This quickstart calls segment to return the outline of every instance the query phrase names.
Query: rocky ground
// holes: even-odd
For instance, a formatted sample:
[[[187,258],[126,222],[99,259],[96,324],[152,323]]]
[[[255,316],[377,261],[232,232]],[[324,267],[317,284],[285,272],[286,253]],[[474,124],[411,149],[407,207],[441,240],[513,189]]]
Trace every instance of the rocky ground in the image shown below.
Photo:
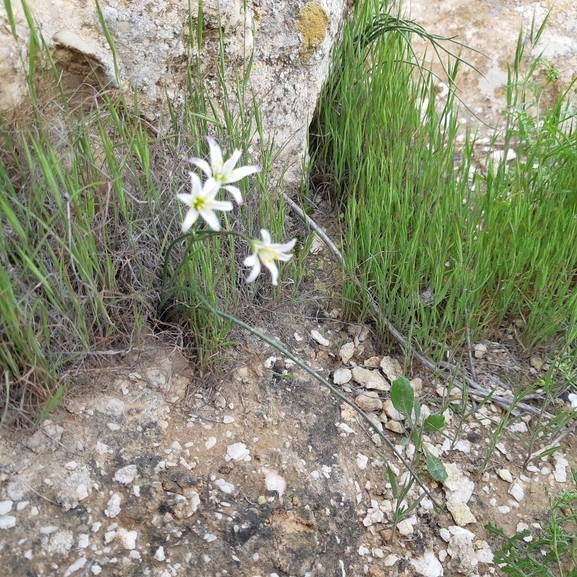
[[[125,358],[122,366],[96,372],[89,385],[73,391],[35,434],[4,434],[0,442],[0,553],[3,576],[134,575],[248,576],[479,575],[501,574],[492,559],[496,542],[483,526],[491,521],[509,533],[547,521],[548,510],[544,484],[554,493],[570,489],[569,466],[575,466],[575,438],[567,438],[565,451],[530,463],[524,469],[531,416],[521,415],[504,430],[484,472],[480,472],[493,431],[500,421],[501,409],[490,402],[464,423],[449,407],[445,435],[431,434],[426,443],[444,462],[450,477],[444,484],[435,484],[426,473],[421,474],[436,500],[451,505],[438,515],[426,496],[414,510],[400,519],[394,536],[391,529],[396,503],[385,467],[376,450],[387,454],[399,485],[408,479],[407,471],[347,405],[337,402],[320,384],[270,348],[248,336],[233,349],[230,375],[208,388],[180,353],[151,340],[146,348]],[[407,425],[389,402],[390,381],[403,373],[398,360],[375,344],[366,327],[348,325],[327,315],[318,315],[316,309],[282,315],[273,335],[371,414],[400,452],[411,460],[412,445],[401,447]],[[522,375],[538,378],[539,358],[526,365],[515,359],[513,342],[504,337],[504,342],[484,342],[477,347],[476,372],[484,378],[499,368],[500,378],[514,386]],[[425,410],[438,411],[449,394],[458,406],[460,393],[415,366],[406,374]],[[409,505],[423,492],[415,485],[405,500]]]
[[[269,577],[296,576],[481,576],[502,574],[492,557],[499,543],[484,529],[487,523],[498,524],[509,534],[546,525],[549,509],[545,487],[553,494],[572,488],[570,467],[577,467],[577,449],[574,434],[563,439],[563,451],[525,463],[527,455],[549,442],[546,436],[529,445],[537,417],[520,412],[501,431],[484,470],[480,470],[503,415],[502,409],[489,401],[464,421],[458,415],[472,410],[479,398],[461,404],[460,392],[414,363],[403,373],[399,351],[375,340],[369,329],[343,322],[338,312],[307,304],[281,310],[263,331],[284,344],[369,413],[405,457],[412,460],[412,444],[400,445],[409,432],[406,423],[391,405],[388,392],[395,376],[406,375],[426,411],[446,410],[445,436],[435,432],[426,438],[427,446],[442,460],[450,476],[444,484],[434,483],[426,473],[421,474],[434,499],[451,506],[438,513],[427,496],[391,530],[397,504],[380,451],[388,458],[399,486],[410,478],[403,466],[345,403],[337,402],[324,387],[273,349],[244,334],[230,351],[229,371],[215,380],[199,374],[183,355],[151,335],[141,349],[126,356],[120,364],[95,371],[70,390],[63,403],[35,433],[2,430],[0,441],[0,563],[2,576],[226,576]],[[514,329],[477,344],[474,365],[479,381],[492,389],[497,376],[502,396],[510,396],[520,383],[537,381],[547,368],[542,359],[523,356],[515,346]],[[467,2],[468,12],[457,1],[440,14],[435,3],[415,14],[444,26],[439,33],[452,33],[454,22],[468,23],[466,42],[476,40],[475,30],[485,31],[486,49],[507,50],[496,42],[492,22],[509,23],[504,14],[530,8],[529,2]],[[495,86],[486,94],[469,82],[469,104],[488,118],[500,106]],[[310,273],[331,276],[333,268],[320,243]],[[489,82],[505,64],[494,56],[486,71]],[[422,494],[416,484],[405,499],[409,506]],[[554,29],[563,36],[568,16]],[[557,412],[570,408],[560,402]],[[483,96],[476,104],[475,91]]]

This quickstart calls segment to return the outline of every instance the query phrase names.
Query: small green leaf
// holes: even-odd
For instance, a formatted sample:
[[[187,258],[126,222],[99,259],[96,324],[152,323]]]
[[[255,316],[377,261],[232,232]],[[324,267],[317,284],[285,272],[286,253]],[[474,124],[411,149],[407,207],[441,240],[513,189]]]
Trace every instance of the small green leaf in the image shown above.
[[[426,455],[426,461],[427,469],[432,478],[436,481],[443,482],[448,478],[448,474],[442,462],[425,447],[424,448]]]
[[[440,414],[432,414],[427,417],[424,422],[424,430],[427,432],[437,431],[441,431],[445,424],[445,417]]]
[[[549,448],[539,453],[538,454],[539,458],[544,457],[552,454],[564,448],[561,446],[555,446],[550,448]]]
[[[403,377],[398,377],[393,383],[391,389],[390,394],[393,405],[395,409],[410,421],[412,416],[414,400],[414,391],[409,381]]]
[[[388,464],[387,467],[387,472],[390,485],[394,496],[396,497],[396,496],[398,492],[397,484],[395,475],[392,469]]]

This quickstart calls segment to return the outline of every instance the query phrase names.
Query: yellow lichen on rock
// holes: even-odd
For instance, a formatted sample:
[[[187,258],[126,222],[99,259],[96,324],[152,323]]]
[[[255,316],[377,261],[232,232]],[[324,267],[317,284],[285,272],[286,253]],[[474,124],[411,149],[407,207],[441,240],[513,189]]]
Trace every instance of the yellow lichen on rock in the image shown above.
[[[300,55],[301,59],[305,62],[309,61],[312,55],[319,47],[325,37],[329,21],[327,14],[323,7],[318,2],[307,2],[300,11],[296,21],[296,26],[303,36],[303,44],[301,48]]]

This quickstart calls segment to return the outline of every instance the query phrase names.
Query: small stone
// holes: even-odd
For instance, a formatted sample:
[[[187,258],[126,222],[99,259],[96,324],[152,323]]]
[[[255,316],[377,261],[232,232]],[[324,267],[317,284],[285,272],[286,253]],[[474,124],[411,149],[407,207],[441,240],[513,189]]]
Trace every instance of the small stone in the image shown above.
[[[89,535],[87,534],[83,534],[81,533],[78,538],[78,545],[77,545],[79,549],[84,549],[88,547],[89,543]]]
[[[26,446],[33,451],[38,454],[50,451],[55,451],[64,431],[64,428],[49,421],[45,421],[39,430],[36,431],[26,442]]]
[[[16,524],[16,518],[13,516],[5,515],[7,516],[0,516],[0,529],[8,529],[14,527]]]
[[[397,529],[400,534],[404,536],[407,536],[413,533],[413,528],[417,523],[417,518],[415,515],[403,520],[397,524]]]
[[[366,368],[378,368],[382,359],[382,357],[378,356],[374,356],[367,359],[363,362],[363,366]]]
[[[498,469],[496,472],[499,477],[506,482],[511,483],[513,482],[513,478],[511,472],[507,469]]]
[[[205,446],[207,450],[209,450],[213,448],[216,444],[217,440],[216,437],[209,437],[205,443]]]
[[[158,561],[164,561],[165,559],[165,555],[163,546],[159,546],[154,555],[154,559],[155,559]]]
[[[448,475],[447,479],[443,483],[448,499],[453,499],[465,503],[469,501],[472,495],[474,488],[474,482],[469,479],[457,466],[451,463],[444,465]]]
[[[97,441],[95,448],[96,452],[101,455],[114,453],[113,452],[113,450],[107,445],[99,441]]]
[[[221,478],[214,481],[214,483],[220,490],[226,494],[232,494],[234,491],[234,486],[233,484],[228,482]]]
[[[338,368],[333,374],[333,383],[337,385],[341,385],[349,383],[352,377],[352,373],[350,369],[346,368]]]
[[[136,477],[138,473],[136,465],[129,465],[117,470],[113,478],[114,480],[123,484],[127,485],[133,482]]]
[[[250,461],[251,459],[249,450],[244,443],[239,442],[228,446],[227,449],[227,454],[225,457],[225,461],[228,462],[231,460],[240,461]]]
[[[0,515],[5,515],[11,511],[13,506],[13,501],[11,500],[8,500],[0,502]]]
[[[353,368],[352,372],[352,376],[355,381],[365,388],[386,391],[390,390],[390,384],[376,371],[363,368],[363,367],[358,366]]]
[[[63,577],[67,577],[81,568],[85,565],[87,561],[86,557],[82,557],[78,559],[73,563],[73,564],[69,566],[65,572]]]
[[[121,499],[120,494],[114,493],[109,500],[107,504],[107,508],[104,512],[108,518],[112,518],[116,517],[120,513],[121,507],[120,508]]]
[[[266,468],[262,468],[261,471],[265,476],[265,486],[267,491],[272,492],[276,491],[281,498],[286,490],[286,482],[284,478],[279,475],[274,471]]]
[[[390,529],[385,529],[379,532],[379,533],[383,541],[388,542],[392,540],[393,535],[393,531]]]
[[[404,433],[404,429],[403,425],[399,422],[390,420],[385,424],[385,428],[395,433],[402,434]]]
[[[395,409],[391,399],[386,399],[383,404],[383,410],[386,415],[391,419],[395,421],[404,421],[404,416]]]
[[[385,558],[384,562],[384,566],[389,567],[395,565],[399,559],[400,558],[396,555],[394,554],[390,554]],[[392,537],[392,531],[388,530],[389,531],[390,531]],[[381,536],[382,538],[382,534],[384,531],[381,532]],[[390,541],[390,536],[389,539]]]
[[[452,499],[447,500],[447,507],[454,519],[458,526],[464,526],[471,523],[476,523],[477,521],[467,505],[460,501]]]
[[[525,422],[520,421],[520,422],[512,424],[507,427],[510,432],[517,433],[525,433],[529,431]]]
[[[442,577],[444,573],[443,567],[435,555],[433,551],[426,551],[422,557],[417,557],[410,560],[410,563],[414,568],[416,572],[425,577]]]
[[[508,493],[514,497],[518,502],[522,501],[524,497],[524,490],[520,482],[516,482],[509,487]]]
[[[342,361],[346,366],[349,362],[353,356],[355,348],[354,342],[350,342],[345,344],[341,347],[339,351],[339,355]]]
[[[538,371],[539,371],[543,368],[544,362],[540,357],[536,356],[532,356],[530,360],[530,365]]]
[[[235,422],[235,418],[229,415],[225,415],[223,418],[223,423],[226,424],[230,424],[234,422]]]
[[[358,453],[356,458],[357,466],[362,470],[366,469],[368,462],[368,457],[360,453]]]
[[[422,391],[423,384],[422,379],[421,379],[417,377],[410,381],[410,383],[413,389],[415,396],[415,397],[419,397]]]
[[[377,397],[370,395],[370,392],[359,395],[355,398],[355,402],[357,406],[366,412],[380,411],[383,407],[383,402]]]
[[[484,357],[486,355],[487,351],[487,346],[481,343],[478,343],[474,345],[474,354],[475,358],[480,359]]]
[[[390,383],[392,383],[399,377],[403,375],[403,371],[401,366],[398,360],[389,356],[385,356],[381,361],[380,366],[382,371],[385,375]]]
[[[78,466],[77,462],[73,461],[69,461],[71,462],[67,462],[64,466],[67,470],[74,471]]]
[[[312,329],[311,333],[311,337],[319,344],[323,346],[329,346],[330,342],[325,338],[317,331]]]
[[[116,537],[120,542],[125,549],[130,550],[135,549],[136,545],[136,541],[138,533],[135,530],[129,531],[121,527],[117,530]]]
[[[500,513],[505,515],[510,513],[511,509],[509,506],[504,505],[502,506],[497,507],[497,509]]]

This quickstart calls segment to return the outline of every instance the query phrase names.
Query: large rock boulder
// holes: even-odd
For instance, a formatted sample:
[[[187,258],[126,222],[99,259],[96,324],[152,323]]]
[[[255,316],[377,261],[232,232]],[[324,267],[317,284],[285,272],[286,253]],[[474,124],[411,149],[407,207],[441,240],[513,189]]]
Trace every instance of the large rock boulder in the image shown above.
[[[139,90],[141,111],[161,129],[166,119],[166,93],[177,107],[184,99],[188,68],[199,55],[204,79],[217,104],[221,93],[217,72],[219,57],[219,31],[223,33],[229,91],[234,94],[234,83],[253,56],[248,92],[259,104],[267,137],[274,138],[277,148],[283,150],[278,164],[288,167],[285,179],[290,186],[298,181],[306,149],[307,129],[316,104],[318,95],[329,69],[331,50],[343,19],[345,0],[320,0],[312,2],[284,0],[255,0],[249,4],[241,0],[207,0],[203,1],[202,44],[188,40],[198,29],[198,1],[164,0],[100,0],[101,13],[116,47],[116,63],[100,22],[95,0],[28,0],[28,6],[68,88],[106,83],[114,87],[133,86]],[[13,35],[7,14],[0,8],[0,114],[6,114],[20,105],[27,96],[26,66],[30,34],[19,0],[12,0],[17,40]]]

